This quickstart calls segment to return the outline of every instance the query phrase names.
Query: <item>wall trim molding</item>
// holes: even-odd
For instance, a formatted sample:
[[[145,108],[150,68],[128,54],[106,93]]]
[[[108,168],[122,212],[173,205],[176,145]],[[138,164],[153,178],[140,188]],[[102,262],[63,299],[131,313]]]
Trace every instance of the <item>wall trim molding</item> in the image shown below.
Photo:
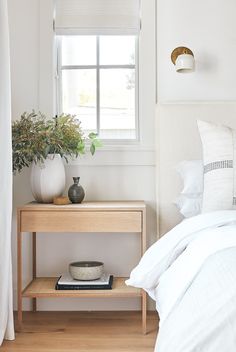
[[[214,105],[227,104],[231,105],[235,104],[236,106],[236,100],[217,100],[203,101],[201,100],[197,101],[188,100],[190,101],[184,100],[179,101],[177,100],[175,101],[171,100],[169,101],[159,101],[157,104],[157,106],[166,105]]]
[[[98,167],[107,166],[105,167],[116,166],[156,166],[156,153],[154,149],[146,150],[138,150],[128,150],[130,151],[124,150],[100,150],[96,152],[94,156],[91,156],[88,152],[85,156],[80,156],[74,160],[69,160],[68,166],[73,166],[77,165],[81,166]]]

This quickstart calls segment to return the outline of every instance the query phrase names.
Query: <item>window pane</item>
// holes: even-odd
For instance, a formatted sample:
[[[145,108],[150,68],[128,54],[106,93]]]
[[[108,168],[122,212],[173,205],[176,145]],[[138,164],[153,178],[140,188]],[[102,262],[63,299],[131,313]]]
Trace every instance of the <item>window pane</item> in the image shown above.
[[[131,64],[135,64],[135,36],[100,36],[100,65],[112,65]]]
[[[62,66],[67,65],[96,65],[96,36],[61,36],[62,62]]]
[[[82,122],[82,128],[88,132],[92,131],[96,131],[96,69],[80,69],[78,70],[62,70],[62,112],[69,113],[74,115],[78,115],[78,119]]]
[[[101,138],[108,138],[133,139],[136,137],[135,132],[135,69],[102,69],[100,75],[101,86],[100,93],[100,118]]]

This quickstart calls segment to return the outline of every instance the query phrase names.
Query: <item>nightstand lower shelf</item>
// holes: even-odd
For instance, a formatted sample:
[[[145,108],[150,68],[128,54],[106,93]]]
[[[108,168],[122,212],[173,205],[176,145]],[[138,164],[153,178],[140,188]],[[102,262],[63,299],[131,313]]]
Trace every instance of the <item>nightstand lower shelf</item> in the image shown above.
[[[55,285],[58,279],[59,278],[53,277],[38,277],[31,281],[27,287],[22,291],[22,296],[30,298],[51,297],[85,297],[99,297],[104,298],[111,297],[138,297],[142,296],[142,290],[132,287],[127,286],[124,281],[128,278],[118,277],[114,278],[113,285],[111,290],[55,290]]]

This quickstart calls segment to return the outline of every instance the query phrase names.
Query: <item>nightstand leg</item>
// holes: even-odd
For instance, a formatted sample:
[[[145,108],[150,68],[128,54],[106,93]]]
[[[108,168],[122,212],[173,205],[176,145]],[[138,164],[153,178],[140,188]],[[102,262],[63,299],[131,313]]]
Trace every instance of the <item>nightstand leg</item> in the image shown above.
[[[143,289],[142,291],[142,328],[143,334],[146,334],[147,332],[147,295],[145,291]],[[145,255],[144,254],[146,250],[146,208],[144,209],[142,213],[142,224],[141,243],[141,255]]]
[[[18,319],[19,329],[21,329],[22,323],[22,235],[20,231],[18,229],[17,234],[17,288],[18,306]]]
[[[33,232],[32,235],[32,268],[33,272],[32,273],[33,279],[35,279],[37,275],[36,268],[36,232]],[[33,298],[32,300],[32,304],[33,312],[36,312],[37,310],[37,303],[36,298]]]
[[[145,291],[143,289],[142,294],[142,330],[143,334],[146,334],[147,332],[147,295]]]

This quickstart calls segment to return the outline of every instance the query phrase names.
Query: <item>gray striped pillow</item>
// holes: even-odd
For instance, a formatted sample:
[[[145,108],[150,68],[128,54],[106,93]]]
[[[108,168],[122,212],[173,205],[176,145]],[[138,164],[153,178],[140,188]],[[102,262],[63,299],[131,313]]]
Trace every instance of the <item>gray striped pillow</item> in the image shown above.
[[[204,175],[204,186],[202,208],[202,212],[206,212],[218,210],[236,209],[236,187],[235,183],[236,179],[236,168],[235,164],[236,146],[236,131],[229,127],[213,123],[202,121],[197,121],[202,144],[203,153]]]

